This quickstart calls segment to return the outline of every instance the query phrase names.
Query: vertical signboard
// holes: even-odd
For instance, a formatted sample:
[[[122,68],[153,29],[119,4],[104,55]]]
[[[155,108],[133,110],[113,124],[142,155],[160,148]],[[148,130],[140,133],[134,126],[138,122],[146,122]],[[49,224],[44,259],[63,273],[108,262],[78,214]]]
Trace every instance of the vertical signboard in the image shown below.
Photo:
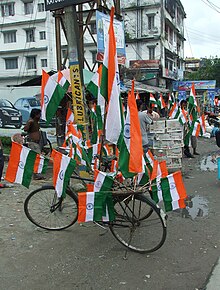
[[[73,105],[75,122],[78,124],[83,124],[84,126],[86,122],[85,113],[85,108],[83,100],[83,95],[82,84],[81,80],[79,63],[77,62],[75,62],[70,64],[70,75],[72,91]]]
[[[109,15],[107,15],[98,11],[96,11],[96,17],[97,37],[97,60],[101,62],[103,61],[104,51],[109,28],[110,20],[110,19]],[[125,48],[125,41],[124,26],[124,22],[118,21],[119,20],[114,20],[114,28],[116,40],[116,46],[117,50],[118,62],[120,64],[125,64],[126,57]]]

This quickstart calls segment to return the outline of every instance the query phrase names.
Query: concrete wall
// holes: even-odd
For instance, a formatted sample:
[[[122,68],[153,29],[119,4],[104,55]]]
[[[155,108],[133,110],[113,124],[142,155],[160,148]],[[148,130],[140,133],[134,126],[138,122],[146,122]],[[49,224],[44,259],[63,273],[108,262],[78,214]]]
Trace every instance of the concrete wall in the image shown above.
[[[10,101],[14,104],[16,100],[22,97],[30,97],[40,93],[41,87],[39,86],[34,86],[30,87],[0,87],[0,99],[6,99]]]

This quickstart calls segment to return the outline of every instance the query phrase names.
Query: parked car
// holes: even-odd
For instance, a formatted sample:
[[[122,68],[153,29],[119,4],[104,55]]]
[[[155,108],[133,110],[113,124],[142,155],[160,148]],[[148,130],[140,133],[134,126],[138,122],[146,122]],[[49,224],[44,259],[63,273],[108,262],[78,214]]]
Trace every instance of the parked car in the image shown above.
[[[14,105],[21,113],[22,115],[22,123],[25,124],[28,120],[30,118],[30,114],[32,110],[32,109],[36,108],[37,109],[41,109],[40,102],[36,97],[27,97],[25,98],[21,98],[16,101]],[[41,119],[40,122],[40,126],[44,127],[45,125],[46,127],[46,123],[45,121]],[[50,124],[51,126],[55,126],[55,118],[53,118]]]
[[[9,101],[6,99],[0,99],[0,128],[2,128],[6,125],[12,125],[16,127],[16,128],[20,128],[22,125],[22,116],[19,110],[15,108],[13,104]]]

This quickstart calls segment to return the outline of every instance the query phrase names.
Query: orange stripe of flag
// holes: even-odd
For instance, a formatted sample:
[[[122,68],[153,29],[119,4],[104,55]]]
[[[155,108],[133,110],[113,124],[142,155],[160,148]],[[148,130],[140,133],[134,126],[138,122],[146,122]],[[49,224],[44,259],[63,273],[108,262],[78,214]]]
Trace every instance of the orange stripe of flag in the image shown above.
[[[114,79],[116,77],[115,75],[116,69],[115,65],[116,47],[116,42],[115,38],[113,22],[114,20],[114,7],[111,8],[110,17],[109,35],[108,60],[108,103],[110,100],[111,95]]]
[[[185,208],[186,206],[184,199],[180,199],[179,201],[178,199],[179,208]]]
[[[173,176],[175,182],[176,188],[178,192],[180,199],[184,199],[188,196],[187,195],[183,181],[182,176],[180,171],[178,171],[174,173]]]
[[[20,156],[22,149],[22,145],[14,142],[12,142],[11,150],[10,155],[9,161],[5,177],[6,180],[13,183],[15,180],[17,172],[17,169],[19,165],[20,160]]]
[[[38,171],[38,169],[40,162],[41,159],[39,154],[37,154],[34,165],[34,172],[37,173]]]
[[[53,184],[55,185],[57,182],[58,176],[60,169],[62,157],[62,154],[59,152],[55,150],[53,150],[51,156],[53,159]]]
[[[166,161],[164,160],[162,161],[160,161],[159,164],[161,171],[161,178],[163,178],[167,176],[168,174],[168,170],[166,165]]]
[[[78,195],[78,222],[85,222],[86,216],[86,204],[87,196],[86,192],[79,192]]]
[[[44,103],[44,89],[47,83],[50,76],[43,70],[42,69],[42,73],[41,88],[41,108],[43,107]]]
[[[129,167],[129,171],[137,173],[142,172],[142,159],[143,155],[142,140],[139,117],[138,116],[138,111],[135,98],[134,87],[134,80],[132,80],[132,86],[131,93],[128,99],[128,104],[130,111],[130,137],[131,135],[130,142],[130,154]]]

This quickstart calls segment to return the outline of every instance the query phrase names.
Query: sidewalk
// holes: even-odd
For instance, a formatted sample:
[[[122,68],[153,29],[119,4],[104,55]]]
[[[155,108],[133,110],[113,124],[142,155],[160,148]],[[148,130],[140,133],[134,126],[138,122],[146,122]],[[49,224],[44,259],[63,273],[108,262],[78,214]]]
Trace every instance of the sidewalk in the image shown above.
[[[206,287],[205,290],[216,290],[220,289],[220,258],[219,258],[216,264],[213,269],[210,277]]]

